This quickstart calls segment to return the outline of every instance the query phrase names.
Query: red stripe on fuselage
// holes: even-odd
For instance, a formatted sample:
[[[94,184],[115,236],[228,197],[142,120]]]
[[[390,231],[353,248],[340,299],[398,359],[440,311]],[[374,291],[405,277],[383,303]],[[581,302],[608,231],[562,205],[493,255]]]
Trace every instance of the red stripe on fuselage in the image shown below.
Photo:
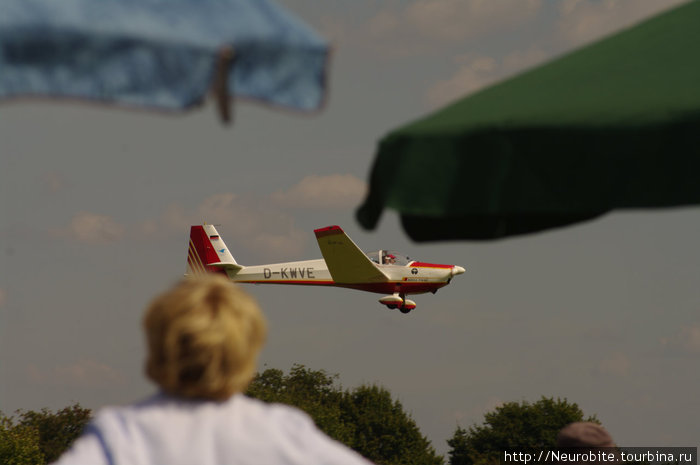
[[[344,284],[334,284],[337,286],[377,293],[388,294],[396,292],[403,294],[417,294],[435,291],[447,285],[447,282],[387,282],[383,283]]]
[[[440,264],[436,264],[421,262],[414,262],[409,265],[409,267],[424,268],[432,268],[449,269],[453,268],[453,265]]]
[[[253,284],[282,284],[305,285],[320,285],[333,286],[336,284],[332,281],[322,281],[318,280],[314,281],[288,280],[273,280],[268,279],[264,280],[234,280],[238,283]]]
[[[277,280],[234,280],[238,283],[251,284],[278,284],[301,285],[310,285],[340,287],[382,294],[392,294],[396,292],[403,294],[420,294],[434,291],[447,285],[447,282],[395,282],[370,283],[354,284],[339,284],[332,281],[321,281]]]

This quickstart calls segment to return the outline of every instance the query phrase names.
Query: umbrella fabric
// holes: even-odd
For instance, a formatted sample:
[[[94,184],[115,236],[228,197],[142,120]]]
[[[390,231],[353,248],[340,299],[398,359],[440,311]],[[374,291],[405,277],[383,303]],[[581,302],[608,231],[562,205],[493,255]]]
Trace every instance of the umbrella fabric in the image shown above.
[[[589,219],[619,208],[666,207],[700,203],[700,62],[700,2],[691,2],[615,35],[467,97],[413,123],[389,133],[381,141],[371,173],[369,195],[356,214],[363,227],[374,229],[385,207],[399,211],[407,235],[416,240],[471,239],[491,239],[543,230]]]
[[[300,110],[315,110],[323,102],[328,45],[317,34],[279,6],[266,0],[4,0],[0,4],[0,98],[35,96],[76,98],[158,109],[181,110],[202,102],[213,83],[222,52],[232,51],[232,63],[223,70],[223,86],[233,94]]]

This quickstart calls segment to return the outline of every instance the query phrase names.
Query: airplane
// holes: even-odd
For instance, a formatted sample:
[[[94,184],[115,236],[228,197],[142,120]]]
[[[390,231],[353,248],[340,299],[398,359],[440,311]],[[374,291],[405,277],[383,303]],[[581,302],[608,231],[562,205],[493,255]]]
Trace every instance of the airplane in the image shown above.
[[[206,224],[191,226],[186,276],[210,272],[223,274],[236,283],[313,285],[342,287],[383,294],[387,294],[378,301],[390,309],[398,309],[403,313],[408,313],[416,307],[416,302],[405,297],[409,295],[434,292],[448,284],[454,276],[464,273],[465,269],[461,266],[429,263],[413,260],[392,251],[384,250],[365,253],[355,244],[339,226],[330,226],[314,230],[323,258],[311,260],[251,266],[243,266],[236,262],[214,225]]]

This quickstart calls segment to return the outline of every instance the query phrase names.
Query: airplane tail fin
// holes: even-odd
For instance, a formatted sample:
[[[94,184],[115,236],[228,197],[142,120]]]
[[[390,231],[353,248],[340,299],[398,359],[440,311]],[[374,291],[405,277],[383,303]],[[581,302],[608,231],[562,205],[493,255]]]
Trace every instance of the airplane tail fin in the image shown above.
[[[187,264],[186,276],[194,276],[209,272],[223,274],[231,277],[239,272],[243,267],[237,263],[224,242],[220,237],[218,232],[213,225],[205,224],[199,225],[191,226]]]

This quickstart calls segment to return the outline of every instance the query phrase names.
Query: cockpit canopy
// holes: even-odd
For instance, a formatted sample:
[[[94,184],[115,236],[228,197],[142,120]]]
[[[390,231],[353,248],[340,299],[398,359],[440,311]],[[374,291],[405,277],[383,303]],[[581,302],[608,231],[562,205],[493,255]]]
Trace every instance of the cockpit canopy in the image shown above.
[[[401,254],[394,251],[383,250],[376,251],[367,253],[365,254],[374,262],[381,265],[390,265],[407,266],[415,260],[411,260],[406,256]]]

